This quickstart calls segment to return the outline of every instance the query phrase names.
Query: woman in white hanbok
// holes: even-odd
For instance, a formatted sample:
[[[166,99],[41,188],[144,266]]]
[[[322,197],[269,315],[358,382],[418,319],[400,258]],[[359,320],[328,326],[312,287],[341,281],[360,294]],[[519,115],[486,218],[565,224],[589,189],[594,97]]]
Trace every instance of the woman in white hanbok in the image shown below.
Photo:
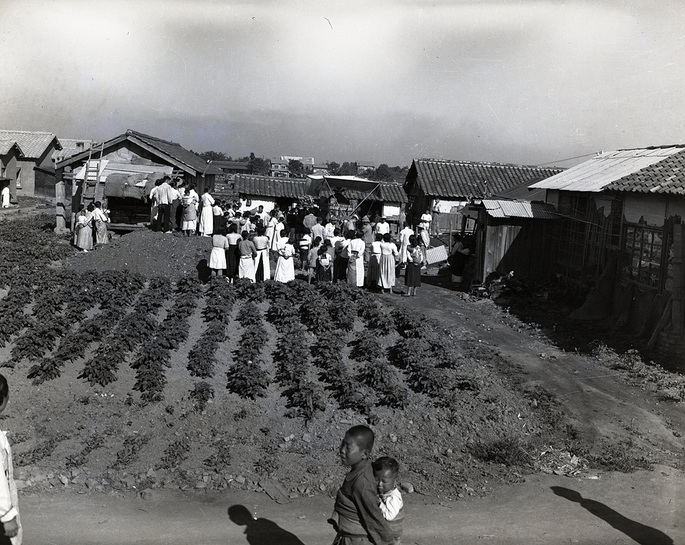
[[[202,207],[200,216],[199,227],[200,235],[205,236],[211,236],[213,233],[213,225],[214,221],[213,206],[215,202],[209,192],[209,188],[205,188],[205,191],[201,197],[200,200]]]
[[[274,280],[278,282],[287,283],[295,279],[294,266],[294,262],[295,248],[289,241],[286,230],[284,228],[280,233],[279,247],[277,251],[278,255],[278,260],[275,269],[274,276]]]

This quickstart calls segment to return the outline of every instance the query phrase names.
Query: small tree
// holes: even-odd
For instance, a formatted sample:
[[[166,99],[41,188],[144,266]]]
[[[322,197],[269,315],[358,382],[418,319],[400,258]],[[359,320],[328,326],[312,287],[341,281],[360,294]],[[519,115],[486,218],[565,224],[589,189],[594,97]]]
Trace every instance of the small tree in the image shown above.
[[[339,174],[340,167],[339,163],[332,161],[334,162],[331,162],[327,163],[327,167],[331,175],[335,175]]]
[[[207,152],[200,153],[199,156],[207,161],[228,160],[226,154],[222,152],[210,151],[205,151]]]
[[[262,158],[256,157],[254,153],[250,153],[248,164],[248,167],[251,174],[262,175],[268,175],[270,167],[269,162]]]
[[[288,168],[290,173],[292,177],[300,178],[304,177],[305,171],[303,163],[300,160],[292,159],[288,163]]]

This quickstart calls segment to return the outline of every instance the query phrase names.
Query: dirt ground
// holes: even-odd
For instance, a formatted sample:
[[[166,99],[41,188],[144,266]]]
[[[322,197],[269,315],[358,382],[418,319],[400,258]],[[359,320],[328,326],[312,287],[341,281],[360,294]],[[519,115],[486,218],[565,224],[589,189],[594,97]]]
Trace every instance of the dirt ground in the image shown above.
[[[332,496],[345,471],[334,463],[339,436],[360,417],[350,412],[327,411],[303,429],[300,421],[283,418],[284,401],[273,391],[260,407],[223,394],[202,413],[192,412],[184,361],[203,328],[200,305],[190,321],[189,340],[177,351],[163,403],[142,406],[129,395],[136,377],[122,365],[117,382],[105,388],[92,388],[77,377],[81,365],[68,365],[60,378],[35,387],[25,379],[28,362],[10,365],[12,343],[0,349],[0,363],[17,393],[2,420],[15,447],[26,543],[258,543],[327,543],[333,538],[325,520],[332,506]],[[682,404],[660,398],[652,383],[636,381],[622,371],[605,367],[590,355],[560,350],[537,326],[525,323],[491,300],[454,292],[442,277],[429,278],[415,299],[396,295],[375,295],[387,305],[423,312],[444,325],[462,345],[467,358],[481,365],[501,421],[525,428],[543,425],[520,392],[547,392],[556,402],[550,406],[577,436],[585,454],[644,462],[655,469],[621,474],[587,464],[556,444],[536,455],[536,470],[479,462],[466,455],[459,441],[478,438],[489,425],[486,413],[465,403],[461,415],[447,414],[414,399],[408,414],[379,410],[373,424],[379,435],[378,450],[398,452],[405,465],[403,478],[417,490],[406,496],[410,509],[406,543],[615,543],[665,544],[682,542],[683,486],[682,461],[685,426]],[[189,274],[203,275],[202,260],[209,254],[209,241],[141,231],[123,237],[110,246],[85,255],[70,251],[67,239],[49,243],[63,246],[65,259],[49,264],[57,273],[121,268],[150,277],[154,273],[173,279]],[[231,459],[221,472],[207,470],[207,448],[230,444]],[[228,508],[242,505],[258,519],[246,528],[230,519]],[[234,338],[220,348],[227,356],[236,347]],[[121,460],[121,442],[129,444],[129,459]]]
[[[385,294],[388,304],[420,306],[476,334],[478,340],[519,363],[525,379],[543,384],[561,398],[570,418],[600,442],[607,437],[631,437],[637,449],[653,449],[671,463],[631,473],[595,471],[575,476],[544,474],[527,475],[517,484],[495,484],[487,496],[448,500],[433,494],[405,494],[408,516],[404,542],[420,545],[434,544],[475,543],[547,545],[551,543],[667,545],[684,542],[685,475],[676,468],[682,460],[683,442],[679,435],[685,432],[681,405],[659,402],[648,389],[627,384],[623,375],[600,368],[584,355],[562,353],[535,332],[496,307],[491,301],[468,299],[443,287],[425,285],[416,300]],[[327,496],[301,497],[276,501],[264,493],[229,489],[222,492],[197,490],[166,490],[89,492],[66,487],[58,491],[26,494],[21,500],[27,543],[64,544],[113,543],[166,544],[187,543],[264,545],[274,543],[311,545],[332,542],[332,531],[325,521],[334,501]],[[248,526],[231,519],[229,507],[241,506],[258,518]]]

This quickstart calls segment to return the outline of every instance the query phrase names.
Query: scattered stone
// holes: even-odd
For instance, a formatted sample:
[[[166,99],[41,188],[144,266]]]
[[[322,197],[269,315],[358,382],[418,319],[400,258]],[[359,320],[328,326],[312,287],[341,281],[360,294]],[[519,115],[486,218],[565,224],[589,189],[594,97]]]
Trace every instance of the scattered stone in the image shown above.
[[[310,443],[311,441],[311,434],[307,433],[304,433],[302,437],[302,440],[307,443]]]
[[[140,497],[144,500],[152,500],[154,497],[154,491],[148,488],[140,492]]]
[[[207,488],[207,482],[203,481],[198,481],[195,485],[195,489],[203,489]]]
[[[86,480],[85,484],[88,489],[93,489],[99,485],[100,483],[94,479],[91,478]]]
[[[400,485],[401,490],[406,493],[410,494],[415,492],[415,488],[411,482],[402,482]]]
[[[19,490],[26,488],[28,486],[26,481],[22,480],[15,480],[15,484],[18,491]]]
[[[270,498],[280,504],[290,503],[291,501],[287,492],[282,486],[280,482],[274,479],[263,479],[258,484],[266,493]]]
[[[235,478],[235,482],[236,482],[241,485],[242,485],[246,482],[246,478],[244,476],[240,475]]]

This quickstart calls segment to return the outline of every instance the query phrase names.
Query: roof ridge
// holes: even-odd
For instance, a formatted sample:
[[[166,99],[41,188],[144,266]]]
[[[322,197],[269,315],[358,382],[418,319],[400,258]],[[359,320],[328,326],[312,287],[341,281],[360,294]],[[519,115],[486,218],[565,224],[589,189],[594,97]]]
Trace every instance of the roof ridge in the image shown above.
[[[55,133],[54,132],[46,131],[32,131],[24,130],[4,129],[0,129],[0,132],[9,133],[15,133],[32,134],[36,134],[55,135]]]
[[[126,134],[129,135],[133,135],[160,142],[163,142],[167,144],[176,145],[180,146],[179,143],[157,137],[150,135],[131,129],[127,129]]]
[[[685,142],[680,144],[659,145],[653,146],[649,146],[629,148],[619,148],[612,151],[625,151],[648,150],[664,149],[673,148],[685,148]],[[609,152],[600,151],[596,153],[611,153]]]
[[[439,163],[443,163],[467,165],[476,165],[488,167],[494,166],[499,167],[503,166],[507,167],[524,168],[543,170],[564,170],[563,167],[528,165],[524,165],[512,163],[502,163],[490,161],[476,161],[464,160],[442,159],[418,158],[413,161],[419,161]]]

